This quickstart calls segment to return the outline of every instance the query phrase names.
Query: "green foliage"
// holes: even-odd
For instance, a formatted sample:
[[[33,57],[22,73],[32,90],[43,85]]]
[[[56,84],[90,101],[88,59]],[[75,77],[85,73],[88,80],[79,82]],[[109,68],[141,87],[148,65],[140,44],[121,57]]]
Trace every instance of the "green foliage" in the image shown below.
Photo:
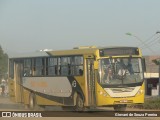
[[[152,97],[150,98],[145,100],[144,104],[139,104],[129,105],[127,106],[133,108],[146,109],[150,109],[159,110],[160,108],[160,97]]]
[[[0,79],[5,78],[7,77],[8,65],[8,55],[5,53],[4,52],[1,46],[0,47]]]
[[[159,97],[155,97],[157,98],[154,98],[146,100],[144,104],[143,103],[143,108],[146,109],[160,109],[160,98]]]
[[[160,60],[156,59],[155,59],[151,61],[157,65],[159,65],[160,64]]]

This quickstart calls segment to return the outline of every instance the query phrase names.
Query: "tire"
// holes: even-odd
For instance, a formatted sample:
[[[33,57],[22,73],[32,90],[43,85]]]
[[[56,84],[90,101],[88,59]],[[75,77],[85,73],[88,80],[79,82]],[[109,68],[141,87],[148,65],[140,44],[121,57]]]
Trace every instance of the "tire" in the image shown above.
[[[35,94],[34,93],[30,93],[29,100],[29,109],[31,110],[35,110],[36,105]]]
[[[84,102],[81,96],[78,94],[77,97],[76,102],[75,111],[80,111],[78,112],[82,111],[81,112],[85,110],[84,106]]]
[[[126,104],[121,104],[123,105],[115,105],[114,107],[114,111],[125,111],[127,106]]]

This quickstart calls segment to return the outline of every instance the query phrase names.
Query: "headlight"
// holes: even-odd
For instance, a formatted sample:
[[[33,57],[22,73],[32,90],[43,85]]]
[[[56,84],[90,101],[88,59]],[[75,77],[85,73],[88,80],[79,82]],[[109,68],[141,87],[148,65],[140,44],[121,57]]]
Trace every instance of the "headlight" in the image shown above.
[[[103,93],[102,91],[99,92],[101,96]]]
[[[108,96],[106,92],[100,91],[99,90],[99,94],[104,96],[104,97]]]
[[[143,94],[144,92],[145,91],[140,89],[137,93],[137,95]]]

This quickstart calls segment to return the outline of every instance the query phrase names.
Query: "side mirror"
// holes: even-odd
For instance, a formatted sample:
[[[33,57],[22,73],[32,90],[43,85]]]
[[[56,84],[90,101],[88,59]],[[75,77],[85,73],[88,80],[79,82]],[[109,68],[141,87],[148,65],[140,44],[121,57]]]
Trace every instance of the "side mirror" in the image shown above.
[[[99,68],[99,64],[98,61],[94,61],[94,69],[98,69]]]
[[[142,58],[142,68],[145,73],[146,71],[146,67],[145,58]]]

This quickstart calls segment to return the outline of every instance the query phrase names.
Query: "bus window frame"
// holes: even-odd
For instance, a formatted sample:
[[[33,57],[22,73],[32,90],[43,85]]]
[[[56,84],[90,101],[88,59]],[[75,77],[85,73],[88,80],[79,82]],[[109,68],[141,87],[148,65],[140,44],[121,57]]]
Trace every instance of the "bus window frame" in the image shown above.
[[[100,70],[102,69],[100,63],[101,65],[100,60],[102,59],[106,59],[104,58],[109,59],[110,57],[102,57],[99,59],[98,60],[99,65],[98,72],[98,82],[103,88],[108,87],[109,88],[113,88],[117,86],[118,88],[119,86],[122,87],[126,86],[130,87],[134,87],[136,85],[137,86],[141,86],[143,83],[145,78],[144,77],[144,73],[143,75],[144,72],[143,67],[142,63],[143,65],[142,61],[142,57],[138,56],[135,56],[130,58],[137,58],[138,59],[139,58],[140,59],[139,63],[141,60],[141,68],[138,69],[142,69],[141,72],[142,72],[142,76],[140,77],[142,77],[142,81],[140,82],[129,84],[124,84],[124,86],[115,84],[114,86],[114,84],[112,85],[108,84],[110,85],[105,84],[101,84],[102,80],[101,82],[102,79],[101,76],[99,72],[103,72]],[[111,57],[114,58],[114,59],[117,58],[128,58],[130,57],[123,56],[119,56],[121,57],[117,56],[116,57],[114,56]]]
[[[14,61],[15,63],[14,59],[9,59],[9,78],[14,79],[14,71],[15,73],[14,66]]]
[[[85,67],[84,60],[85,62],[84,57],[83,55],[69,55],[67,56],[57,56],[41,57],[35,57],[23,58],[23,73],[23,77],[59,77],[63,76],[61,77],[68,76],[83,76],[85,68],[84,65]],[[24,68],[25,70],[24,62],[26,59],[30,59],[31,61],[31,72],[32,74],[28,76],[26,76],[24,75],[25,73]],[[35,69],[38,67],[43,67],[44,74],[38,75],[34,75]],[[70,74],[68,73],[69,74],[61,74],[62,70],[60,69],[64,66],[66,66],[70,67]],[[71,60],[69,60],[70,66],[61,64],[61,58],[66,58]],[[49,68],[52,67],[56,67],[54,68],[56,72],[56,70],[57,68],[57,75],[56,73],[52,75],[53,74],[49,75]],[[52,58],[54,59],[55,58],[57,62],[58,63],[50,66],[49,63],[49,59],[53,59]],[[45,60],[43,65],[43,61],[42,64],[37,66],[35,62],[36,59],[41,59],[41,61]],[[77,64],[76,57],[80,57],[81,63]],[[71,61],[72,57],[74,59],[74,63],[72,65]],[[83,72],[80,73],[80,69],[78,68],[81,68]],[[17,59],[19,59],[18,57]],[[69,70],[67,71],[69,72]]]

